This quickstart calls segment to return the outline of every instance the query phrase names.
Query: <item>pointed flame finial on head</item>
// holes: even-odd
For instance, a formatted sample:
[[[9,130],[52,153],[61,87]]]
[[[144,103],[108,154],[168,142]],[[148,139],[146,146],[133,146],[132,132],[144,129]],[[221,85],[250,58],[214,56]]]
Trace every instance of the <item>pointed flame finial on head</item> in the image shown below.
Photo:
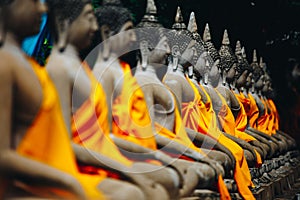
[[[175,23],[182,23],[183,22],[183,18],[180,7],[178,5],[175,19]]]
[[[261,66],[264,62],[263,61],[263,57],[260,57],[260,62],[259,62]]]
[[[229,45],[230,43],[227,30],[225,29],[224,31],[222,43],[224,45]]]
[[[191,12],[188,26],[188,30],[193,33],[197,33],[198,30],[195,16],[194,12]]]
[[[242,47],[242,54],[243,58],[246,58],[246,52],[245,47]]]
[[[147,4],[146,13],[149,14],[157,14],[157,10],[154,0],[147,0]]]
[[[180,30],[182,29],[186,29],[186,26],[183,20],[183,18],[180,7],[178,6],[175,18],[175,21],[172,27],[174,29]]]
[[[254,49],[253,52],[253,62],[257,62],[256,63],[258,62],[256,49]]]
[[[243,54],[242,51],[241,44],[239,40],[236,42],[236,46],[235,53],[237,55],[242,55]]]
[[[203,41],[206,42],[211,40],[211,36],[209,26],[207,22],[205,28],[203,35]]]

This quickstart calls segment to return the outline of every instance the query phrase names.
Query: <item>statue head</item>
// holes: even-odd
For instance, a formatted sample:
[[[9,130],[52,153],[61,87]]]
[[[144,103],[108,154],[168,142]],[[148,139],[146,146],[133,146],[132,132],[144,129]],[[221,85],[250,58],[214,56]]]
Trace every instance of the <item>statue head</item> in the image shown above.
[[[146,12],[140,23],[137,26],[136,31],[140,47],[140,64],[144,70],[147,66],[148,62],[154,64],[165,64],[167,56],[170,52],[170,47],[169,47],[166,35],[166,31],[163,27],[158,21],[157,16],[157,10],[155,5],[154,0],[147,0],[147,5]]]
[[[272,92],[272,88],[271,84],[272,86],[271,78],[270,76],[265,62],[264,62],[262,57],[260,57],[259,67],[260,66],[262,68],[264,76],[263,85],[262,92],[265,94],[270,94],[268,93]]]
[[[41,21],[42,14],[47,11],[46,5],[38,0],[37,1],[29,0],[1,0],[0,3],[0,47],[4,40],[4,36],[7,32],[14,34],[14,36],[18,41],[22,41],[26,37],[34,35],[38,33],[40,29]]]
[[[256,50],[254,48],[253,53],[253,63],[252,61],[251,66],[253,70],[252,76],[256,89],[262,89],[264,81],[264,74],[263,70],[259,65],[257,58]]]
[[[95,32],[98,28],[94,14],[91,2],[90,0],[49,0],[49,17],[52,23],[52,27],[54,38],[57,44],[60,51],[63,51],[67,43],[74,45],[78,50],[82,50],[90,46]]]
[[[195,47],[196,42],[193,38],[192,33],[186,29],[186,26],[183,21],[183,17],[182,16],[180,7],[178,7],[175,19],[175,22],[172,27],[172,30],[168,32],[168,36],[169,44],[171,49],[173,60],[173,69],[176,70],[177,68],[177,64],[179,64],[183,66],[186,71],[189,67],[193,65],[193,59],[196,52]]]
[[[191,12],[188,26],[188,30],[192,33],[193,38],[196,42],[195,46],[196,52],[193,59],[194,69],[194,74],[198,80],[202,78],[207,74],[209,70],[209,64],[208,66],[209,61],[212,65],[213,62],[212,59],[208,54],[206,50],[205,44],[202,39],[198,31],[196,20],[194,12]]]
[[[236,83],[236,87],[240,88],[241,87],[251,87],[252,71],[252,69],[247,60],[246,55],[245,48],[243,47],[242,49],[241,46],[240,41],[237,41],[236,46],[235,52],[237,59],[236,72],[235,77]]]
[[[221,69],[220,64],[220,56],[214,45],[211,40],[211,36],[209,26],[210,25],[206,24],[205,29],[203,35],[203,41],[205,42],[205,46],[209,56],[212,58],[213,63],[207,63],[207,64],[209,67],[209,75],[211,82],[214,85],[212,86],[217,86],[218,82],[219,82]]]
[[[237,59],[230,46],[230,43],[228,35],[227,30],[225,29],[223,37],[222,44],[219,51],[220,58],[220,62],[221,72],[223,77],[223,81],[225,84],[225,81],[229,82],[229,83],[233,81],[235,76],[237,63]]]
[[[127,53],[130,49],[130,47],[136,39],[136,35],[132,28],[133,28],[132,16],[128,9],[123,6],[120,0],[103,0],[102,6],[96,9],[95,13],[96,15],[101,34],[101,38],[104,43],[103,47],[103,51],[104,57],[108,57],[110,53],[114,52],[120,55]]]

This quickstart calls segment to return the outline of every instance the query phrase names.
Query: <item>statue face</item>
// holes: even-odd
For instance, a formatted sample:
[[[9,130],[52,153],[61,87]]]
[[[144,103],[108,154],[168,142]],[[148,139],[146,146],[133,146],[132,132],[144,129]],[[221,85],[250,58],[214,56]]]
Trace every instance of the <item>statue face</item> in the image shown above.
[[[76,46],[79,50],[82,50],[89,47],[91,43],[95,33],[98,29],[97,21],[91,4],[86,4],[83,9],[79,16],[74,20],[70,26],[69,33],[69,37],[70,43],[71,43]]]
[[[15,0],[7,6],[4,11],[4,16],[6,16],[5,20],[5,25],[7,29],[19,35],[22,39],[24,38],[38,33],[40,29],[41,21],[41,15],[47,11],[47,9],[46,5],[39,0]]]
[[[128,21],[122,26],[118,34],[115,35],[111,38],[110,39],[111,50],[116,53],[120,53],[122,55],[129,52],[133,43],[134,42],[138,39],[136,39],[136,34],[133,29],[133,23],[130,21]]]
[[[208,69],[206,68],[207,52],[203,52],[198,59],[196,65],[195,63],[194,69],[203,77],[206,72],[208,72]]]
[[[210,71],[209,72],[209,76],[212,84],[215,88],[217,86],[220,78],[220,74],[218,66],[219,62],[219,59],[215,61]]]
[[[248,74],[248,72],[246,69],[241,75],[240,78],[239,76],[236,83],[237,87],[241,87],[245,86],[247,82],[251,83],[251,77],[246,75]]]
[[[262,89],[262,88],[264,85],[264,76],[262,76],[258,79],[259,80],[255,82],[255,87],[258,89]]]
[[[235,62],[231,67],[229,71],[227,73],[227,77],[226,77],[228,81],[232,82],[234,78],[236,71],[235,69],[237,64]]]
[[[188,67],[191,66],[192,60],[193,62],[193,57],[196,56],[197,56],[197,51],[195,47],[196,42],[195,40],[191,40],[188,46],[183,53],[180,58],[180,64],[184,66],[184,67]]]
[[[171,51],[167,41],[167,37],[165,36],[163,37],[162,37],[158,44],[156,46],[153,50],[154,51],[150,52],[149,59],[149,63],[164,64],[165,64],[167,56],[169,55]]]

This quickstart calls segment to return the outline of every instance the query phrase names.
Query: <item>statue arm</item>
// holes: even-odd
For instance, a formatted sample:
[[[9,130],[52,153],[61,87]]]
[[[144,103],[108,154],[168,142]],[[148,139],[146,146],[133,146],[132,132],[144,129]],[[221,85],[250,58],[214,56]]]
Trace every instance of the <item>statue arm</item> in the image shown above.
[[[200,146],[207,149],[211,149],[213,148],[217,150],[221,151],[227,154],[230,158],[233,164],[235,161],[235,159],[232,153],[223,145],[214,139],[209,136],[205,135],[201,133],[195,132],[194,130],[187,128],[185,128],[190,138],[198,147]],[[198,141],[202,143],[200,145],[198,145]],[[194,140],[196,140],[196,144],[195,142]]]
[[[71,114],[72,116],[71,107],[71,87],[72,83],[73,83],[71,79],[64,63],[64,61],[58,60],[56,60],[55,64],[51,64],[51,60],[50,60],[47,66],[47,70],[55,86],[59,96],[61,108],[63,113],[64,120],[69,134],[71,133]]]
[[[110,158],[100,154],[96,152],[84,147],[74,143],[72,143],[72,147],[76,155],[76,158],[78,162],[83,164],[96,167],[115,172],[119,173],[123,171],[128,171],[129,169],[128,167]]]
[[[257,157],[256,159],[256,154],[254,150],[254,147],[253,147],[245,141],[241,139],[235,137],[227,133],[223,132],[224,135],[235,142],[242,147],[242,148],[247,150],[251,152],[251,153],[255,159],[256,161]]]
[[[182,94],[183,96],[182,92],[182,88],[180,84],[177,80],[171,79],[173,80],[169,80],[167,77],[164,82],[164,83],[174,95],[178,110],[181,110]]]
[[[130,142],[127,141],[117,137],[112,137],[112,138],[115,143],[121,150],[122,151],[123,150],[126,155],[126,152],[134,152],[132,153],[128,153],[132,156],[138,156],[139,158],[148,159],[154,159],[158,160],[167,165],[168,165],[174,161],[173,158],[170,157],[164,153],[158,150],[152,150],[134,143]]]
[[[11,130],[12,124],[12,119],[13,85],[14,81],[13,76],[13,71],[11,66],[3,65],[0,62],[0,96],[6,98],[0,98],[0,138],[1,136],[0,145],[0,176],[11,180],[14,179],[26,182],[27,181],[33,182],[38,185],[47,186],[51,186],[56,187],[63,188],[71,192],[81,198],[84,198],[84,194],[82,189],[78,182],[71,176],[47,165],[43,163],[32,160],[18,154],[13,150],[11,148],[12,140],[11,142],[12,134]]]
[[[107,75],[99,74],[98,75],[97,70],[94,69],[93,74],[94,72],[95,77],[99,80],[104,90],[106,95],[106,99],[108,110],[108,121],[110,129],[111,131],[112,129],[112,103],[114,99],[114,88],[115,84],[114,82],[114,78],[110,70],[108,68],[106,74]]]
[[[1,151],[0,158],[0,169],[1,177],[5,177],[11,180],[14,179],[22,181],[22,182],[32,184],[43,186],[48,186],[56,188],[61,188],[73,193],[75,195],[81,199],[85,199],[85,194],[78,181],[70,175],[54,168],[43,163],[32,160],[24,157],[11,150],[7,150],[5,151]]]
[[[263,103],[259,97],[255,94],[251,95],[254,97],[256,103],[259,110],[259,116],[262,116],[263,115],[265,111],[265,107]]]
[[[238,115],[241,110],[241,106],[238,100],[232,91],[228,90],[227,92],[229,93],[231,105],[231,110],[233,114],[235,119],[236,119]]]

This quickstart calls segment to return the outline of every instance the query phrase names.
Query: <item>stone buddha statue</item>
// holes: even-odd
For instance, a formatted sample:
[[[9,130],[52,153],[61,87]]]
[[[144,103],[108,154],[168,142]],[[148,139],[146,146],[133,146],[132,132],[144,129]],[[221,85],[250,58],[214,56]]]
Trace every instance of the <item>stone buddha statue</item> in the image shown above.
[[[222,84],[218,85],[217,89],[225,99],[233,114],[236,120],[238,114],[240,111],[240,104],[231,91],[230,85],[233,81],[236,71],[237,59],[232,50],[230,46],[230,43],[228,35],[227,30],[225,29],[223,37],[222,44],[219,51],[220,59],[221,72],[222,80]]]
[[[21,47],[23,40],[27,37],[37,34],[40,28],[41,17],[47,10],[45,4],[40,1],[0,0],[0,41],[1,45],[0,52],[0,72],[1,78],[0,91],[2,99],[0,103],[1,129],[0,159],[1,173],[1,199],[16,198],[35,198],[72,198],[85,199],[86,197],[79,179],[72,174],[72,169],[76,169],[74,163],[72,152],[68,151],[71,147],[68,138],[68,134],[62,122],[63,121],[55,88],[45,69],[30,57],[26,56]],[[64,153],[55,151],[58,149],[63,150],[68,149]],[[66,196],[62,195],[63,192]]]
[[[157,198],[157,195],[164,199],[168,198],[166,193],[162,187],[151,180],[140,174],[130,173],[140,171],[135,168],[135,163],[131,161],[121,154],[118,148],[109,136],[107,113],[107,105],[104,91],[101,85],[94,76],[88,65],[80,59],[79,54],[90,45],[98,25],[91,4],[87,1],[78,0],[76,1],[52,1],[50,4],[50,18],[56,23],[52,30],[57,30],[55,44],[48,63],[47,68],[55,83],[59,92],[62,105],[66,119],[66,124],[70,129],[73,142],[73,146],[81,171],[86,172],[86,168],[92,168],[96,171],[106,170],[106,173],[112,172],[123,178],[114,179],[100,173],[103,179],[98,187],[106,197],[113,199],[121,199],[144,198],[148,199]],[[72,115],[69,114],[72,108]],[[116,188],[111,191],[111,187]],[[81,123],[86,121],[90,123]],[[74,8],[70,11],[70,7]],[[80,27],[80,31],[76,30]],[[80,22],[87,22],[83,24]]]
[[[170,52],[170,48],[167,42],[167,37],[160,31],[161,27],[157,21],[151,24],[143,22],[137,26],[143,30],[138,35],[140,42],[141,49],[139,65],[136,71],[135,76],[145,95],[148,109],[151,117],[153,126],[156,130],[157,133],[156,138],[157,143],[160,149],[173,156],[183,155],[182,158],[186,158],[189,157],[200,162],[189,162],[197,173],[188,179],[190,181],[186,187],[188,187],[195,181],[197,187],[204,188],[211,187],[216,175],[223,170],[220,165],[202,156],[198,152],[198,148],[193,145],[185,131],[181,126],[181,120],[175,99],[173,95],[157,76],[156,71],[166,63],[166,57]],[[185,43],[179,47],[173,48],[173,52],[174,56],[179,56],[180,49],[189,49],[189,52],[184,53],[184,59],[188,60],[191,56],[192,50],[194,43],[191,38],[183,34],[179,36]],[[180,8],[178,8],[176,16],[176,22],[173,27],[177,29],[180,29],[185,26],[182,20]],[[176,30],[172,30],[171,33],[167,33],[169,41],[170,40],[169,36],[176,34]],[[178,62],[184,65],[187,64],[179,60],[173,60],[173,64]],[[204,174],[198,174],[199,170]],[[212,163],[214,168],[210,167]],[[178,67],[174,65],[174,69]],[[156,29],[152,30],[154,26]],[[172,69],[167,70],[173,70],[173,66]]]
[[[192,78],[193,74],[193,64],[195,64],[200,57],[203,58],[207,54],[203,45],[203,43],[201,44],[195,40],[193,52],[187,52],[189,51],[188,47],[176,53],[177,58],[173,58],[173,60],[178,58],[178,62],[177,66],[174,66],[175,62],[172,62],[173,66],[169,65],[169,69],[164,77],[163,81],[169,88],[172,93],[175,94],[178,103],[177,107],[181,109],[181,113],[184,114],[186,109],[190,103],[195,101],[195,91],[193,85],[190,81],[189,77]],[[183,122],[186,127],[185,129],[188,134],[190,138],[193,138],[193,142],[199,146],[203,146],[202,151],[211,159],[213,159],[219,162],[228,170],[230,170],[231,166],[228,166],[231,164],[230,159],[227,155],[219,151],[212,150],[212,148],[227,152],[226,151],[227,149],[222,145],[210,137],[198,131],[195,127],[193,130],[189,124],[188,119],[190,116],[182,116]],[[195,33],[197,30],[195,18],[194,14],[192,11],[190,18],[188,26],[189,30],[182,29],[175,33],[179,35],[183,34],[189,37],[193,36],[191,30]],[[184,39],[179,36],[175,35],[175,37],[170,39],[171,49],[175,50],[180,46],[182,46],[180,39]],[[189,54],[193,56],[187,59],[187,57],[183,58],[180,56]],[[198,86],[197,93],[203,93],[202,89]],[[210,144],[212,144],[211,148],[209,148]],[[175,52],[172,53],[174,56]],[[187,72],[187,75],[184,73]]]
[[[222,106],[219,96],[215,89],[220,81],[220,71],[218,66],[219,64],[220,58],[217,51],[212,44],[208,25],[207,23],[204,33],[203,41],[205,42],[205,47],[208,53],[205,59],[199,59],[196,64],[194,69],[195,71],[193,79],[195,84],[199,84],[198,81],[200,82],[200,86],[207,97],[207,101],[204,107],[200,110],[204,109],[201,113],[206,113],[203,117],[205,123],[209,123],[207,127],[203,127],[204,132],[215,138],[228,149],[234,157],[234,176],[240,192],[242,196],[249,198],[253,198],[251,192],[248,188],[243,186],[251,185],[251,178],[247,163],[244,157],[244,150],[234,141],[225,133],[220,130],[220,127],[218,122],[217,115]],[[247,167],[243,167],[239,164],[242,159]],[[248,177],[248,180],[243,180],[243,178]],[[242,172],[245,175],[241,175]],[[231,147],[235,146],[235,148]]]
[[[223,90],[228,90],[223,84],[223,80],[221,75],[222,69],[222,64],[220,61],[220,56],[214,45],[211,40],[210,30],[208,24],[207,24],[204,31],[203,39],[206,44],[208,51],[212,56],[211,56],[214,62],[218,62],[218,65],[213,65],[208,74],[208,84],[204,84],[204,87],[210,96],[213,104],[213,108],[218,118],[220,130],[223,130],[225,135],[231,139],[239,144],[244,150],[247,160],[251,165],[255,165],[256,159],[256,154],[252,146],[241,138],[248,138],[247,134],[236,130],[236,125],[234,117],[230,108],[227,104],[227,102],[223,95],[218,91],[219,87],[223,87]],[[228,94],[235,96],[229,89]],[[229,43],[225,36],[224,43]]]

